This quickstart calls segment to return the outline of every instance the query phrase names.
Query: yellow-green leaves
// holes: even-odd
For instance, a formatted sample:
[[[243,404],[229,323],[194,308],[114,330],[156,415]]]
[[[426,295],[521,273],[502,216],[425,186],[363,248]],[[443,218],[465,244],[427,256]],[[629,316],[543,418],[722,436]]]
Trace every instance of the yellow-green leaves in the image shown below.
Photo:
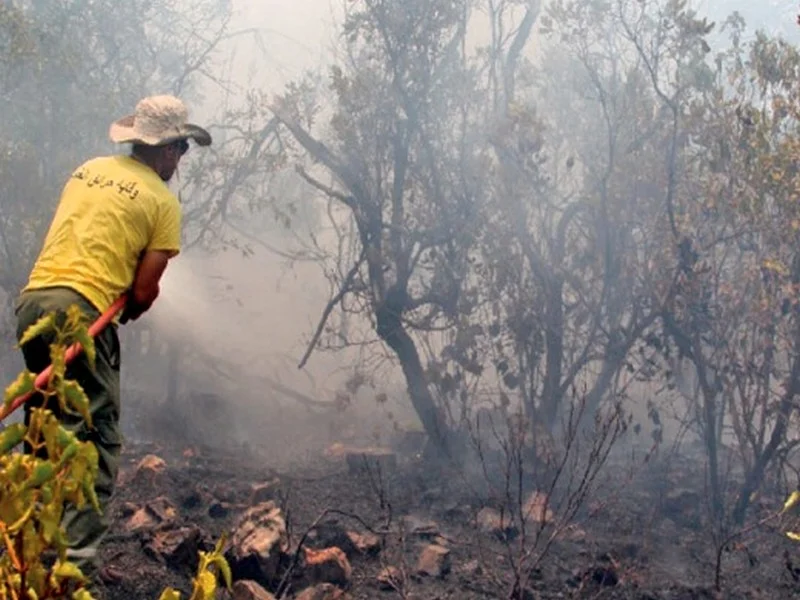
[[[55,322],[56,317],[54,313],[49,313],[41,318],[35,323],[27,328],[18,342],[18,347],[22,347],[33,339],[46,334],[54,330],[56,321]]]
[[[35,377],[31,372],[26,369],[19,374],[15,380],[6,388],[4,396],[4,405],[7,406],[11,404],[15,399],[34,390]]]
[[[92,423],[90,411],[90,402],[88,397],[84,391],[76,381],[66,381],[63,386],[63,392],[68,405],[72,409],[79,413],[85,419],[88,426],[92,428]]]
[[[790,495],[785,502],[781,512],[786,513],[793,510],[797,510],[800,505],[800,491],[794,490]],[[800,541],[800,533],[788,531],[784,533],[788,538],[794,541]]]
[[[81,508],[89,504],[100,513],[101,509],[94,485],[98,470],[99,455],[94,443],[81,441],[76,434],[63,426],[53,412],[44,406],[31,410],[29,424],[15,423],[0,432],[0,576],[0,600],[25,597],[29,600],[52,600],[70,597],[74,600],[94,600],[86,589],[87,579],[77,566],[66,559],[67,540],[61,521],[66,506],[73,505]],[[90,400],[78,382],[63,378],[66,371],[64,359],[68,335],[74,336],[82,345],[93,363],[95,349],[76,307],[68,311],[65,325],[56,329],[50,353],[55,366],[53,376],[41,392],[47,397],[58,401],[58,405],[79,413],[91,427]],[[212,553],[200,552],[200,564],[190,600],[213,600],[216,594],[218,571],[229,590],[231,586],[230,568],[222,553],[225,541],[223,536]],[[34,375],[25,371],[6,391],[6,403],[33,388]],[[47,316],[26,331],[23,342],[46,332],[55,326],[55,318]],[[35,455],[11,452],[24,441],[40,453]],[[44,566],[42,554],[52,550],[59,558],[52,567]],[[181,600],[180,592],[168,587],[161,596],[161,600]]]
[[[164,590],[158,600],[182,600],[179,592],[172,588],[168,588]]]
[[[800,491],[796,491],[792,492],[792,493],[786,501],[783,508],[783,512],[786,512],[797,506],[800,501]]]
[[[24,424],[20,423],[12,424],[0,433],[0,455],[4,455],[8,453],[23,441],[27,430]]]

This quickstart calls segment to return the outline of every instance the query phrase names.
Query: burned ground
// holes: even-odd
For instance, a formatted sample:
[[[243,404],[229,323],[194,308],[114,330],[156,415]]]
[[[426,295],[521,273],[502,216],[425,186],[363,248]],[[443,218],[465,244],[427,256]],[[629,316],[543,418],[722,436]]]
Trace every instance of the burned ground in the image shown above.
[[[110,509],[114,524],[103,558],[123,578],[107,583],[102,590],[106,599],[156,598],[167,584],[189,593],[197,549],[210,549],[223,533],[246,554],[258,544],[242,544],[241,529],[276,518],[286,522],[285,534],[276,535],[270,562],[234,561],[234,575],[294,598],[415,598],[419,599],[540,598],[787,598],[800,596],[800,585],[790,564],[800,556],[800,550],[782,535],[782,524],[772,520],[728,544],[723,556],[721,592],[714,592],[716,544],[708,529],[701,460],[663,452],[646,460],[617,452],[571,524],[543,525],[541,541],[554,534],[553,542],[525,585],[523,595],[512,595],[514,565],[532,546],[536,523],[522,536],[514,523],[506,527],[475,485],[446,467],[432,465],[416,453],[381,454],[380,469],[359,467],[352,447],[364,441],[343,439],[332,445],[328,428],[311,429],[302,411],[295,416],[305,436],[270,437],[268,429],[261,443],[226,449],[206,447],[175,437],[158,442],[127,441],[118,491]],[[779,489],[757,500],[751,518],[755,521],[778,510],[783,502]],[[238,584],[235,598],[256,598],[254,584]]]

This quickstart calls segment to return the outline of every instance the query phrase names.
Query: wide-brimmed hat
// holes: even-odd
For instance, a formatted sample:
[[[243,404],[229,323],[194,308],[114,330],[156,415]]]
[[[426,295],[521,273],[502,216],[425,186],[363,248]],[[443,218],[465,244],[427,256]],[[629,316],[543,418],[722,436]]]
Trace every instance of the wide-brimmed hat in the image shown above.
[[[109,130],[109,137],[113,143],[135,143],[153,146],[157,146],[183,139],[194,139],[199,146],[211,145],[212,139],[208,131],[198,125],[188,122],[188,109],[180,99],[170,95],[158,95],[144,98],[137,103],[134,114],[128,115],[112,123]]]

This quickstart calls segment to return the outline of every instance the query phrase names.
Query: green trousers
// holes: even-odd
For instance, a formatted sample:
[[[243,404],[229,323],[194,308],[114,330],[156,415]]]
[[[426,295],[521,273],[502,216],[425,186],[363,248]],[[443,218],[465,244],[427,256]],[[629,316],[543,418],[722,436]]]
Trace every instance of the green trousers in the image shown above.
[[[96,368],[92,369],[83,353],[67,368],[66,378],[78,381],[89,398],[93,425],[91,430],[81,416],[62,414],[57,405],[47,405],[61,419],[64,426],[75,433],[80,440],[94,442],[99,456],[99,470],[94,487],[104,514],[99,515],[91,505],[79,510],[73,506],[66,507],[63,521],[69,545],[68,557],[92,578],[99,566],[97,554],[100,545],[108,530],[109,522],[105,513],[113,491],[118,471],[122,439],[119,426],[120,410],[120,347],[116,326],[112,324],[95,338],[96,352]],[[99,316],[99,311],[81,295],[67,288],[50,288],[24,292],[19,298],[16,309],[17,323],[17,340],[21,338],[27,328],[48,313],[62,314],[72,305],[78,305],[91,323]],[[38,374],[50,364],[49,346],[53,336],[41,336],[23,345],[22,350],[27,369]],[[29,422],[31,408],[42,405],[43,397],[38,394],[25,405],[25,423]]]

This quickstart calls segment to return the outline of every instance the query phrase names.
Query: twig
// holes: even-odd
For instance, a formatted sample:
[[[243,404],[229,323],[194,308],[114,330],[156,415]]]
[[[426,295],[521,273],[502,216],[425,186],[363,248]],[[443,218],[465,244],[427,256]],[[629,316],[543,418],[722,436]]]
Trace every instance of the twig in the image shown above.
[[[357,261],[353,265],[347,274],[343,282],[339,291],[329,301],[324,309],[315,332],[303,356],[298,365],[298,369],[304,368],[321,336],[328,319],[333,310],[342,300],[346,294],[350,291],[351,285],[366,257],[366,251],[363,249]]]

